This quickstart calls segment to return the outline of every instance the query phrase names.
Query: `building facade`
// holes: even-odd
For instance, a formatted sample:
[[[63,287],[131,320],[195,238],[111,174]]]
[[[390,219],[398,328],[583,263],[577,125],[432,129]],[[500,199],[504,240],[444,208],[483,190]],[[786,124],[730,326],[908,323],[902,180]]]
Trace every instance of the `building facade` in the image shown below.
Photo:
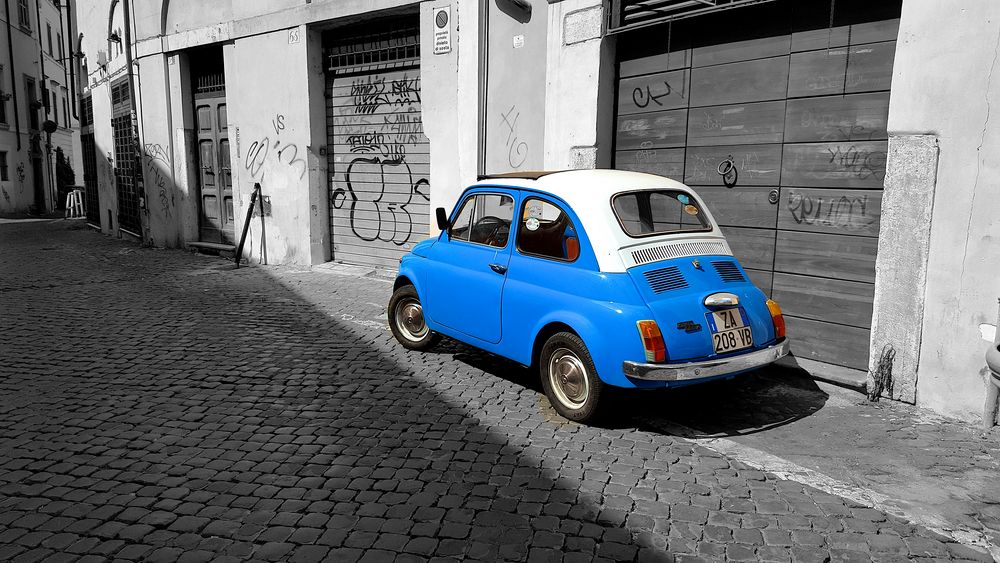
[[[998,164],[989,112],[997,90],[991,78],[1000,9],[986,0],[973,2],[958,14],[919,0],[717,0],[706,2],[607,0],[514,0],[201,2],[108,0],[79,13],[86,68],[81,105],[90,220],[104,231],[162,246],[233,249],[246,223],[250,228],[243,254],[254,262],[312,264],[335,261],[389,270],[414,243],[434,233],[433,208],[450,206],[476,175],[514,170],[609,167],[655,172],[693,185],[708,202],[754,282],[783,305],[794,344],[792,363],[816,376],[852,384],[886,384],[884,395],[973,420],[982,412],[985,343],[979,337],[980,324],[995,322],[998,288],[988,250],[998,228],[986,190]],[[963,30],[963,39],[927,31],[937,22],[938,30]],[[257,184],[262,200],[248,209]]]
[[[0,95],[0,213],[14,213],[51,211],[64,205],[67,186],[75,184],[76,178],[69,178],[67,166],[77,174],[80,169],[78,126],[78,109],[76,104],[75,73],[72,40],[73,32],[72,9],[66,1],[40,0],[6,0],[4,6],[5,22],[0,30]]]

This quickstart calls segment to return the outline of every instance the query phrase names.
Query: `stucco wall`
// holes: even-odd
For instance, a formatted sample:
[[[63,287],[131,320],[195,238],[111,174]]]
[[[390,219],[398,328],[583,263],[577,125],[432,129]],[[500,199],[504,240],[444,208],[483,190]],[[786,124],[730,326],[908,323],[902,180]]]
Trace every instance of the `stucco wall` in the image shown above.
[[[979,324],[996,322],[996,301],[1000,293],[1000,279],[997,275],[997,243],[1000,239],[999,205],[995,199],[1000,168],[1000,77],[997,66],[1000,49],[1000,4],[992,0],[964,1],[960,10],[948,3],[908,0],[904,2],[895,59],[888,127],[890,136],[925,133],[937,136],[940,152],[930,229],[922,335],[917,372],[916,403],[941,412],[972,420],[982,415],[986,342],[980,339]],[[912,166],[912,162],[892,161],[887,166]],[[898,287],[898,291],[922,291],[920,287]],[[950,37],[961,36],[961,40],[946,40],[942,30]]]
[[[478,38],[479,10],[477,0],[425,2],[421,7],[421,50],[422,120],[424,131],[430,142],[430,232],[438,232],[432,212],[437,207],[443,207],[450,212],[457,199],[466,186],[476,181],[479,149],[479,89],[478,78],[479,43]],[[432,14],[435,6],[451,5],[452,50],[448,53],[435,55],[433,51],[433,37]]]
[[[141,157],[141,167],[146,198],[145,214],[150,242],[156,246],[173,247],[182,247],[184,243],[182,227],[185,218],[183,212],[186,192],[179,188],[173,174],[174,151],[171,143],[172,125],[167,68],[168,58],[164,55],[143,58],[138,61],[138,82],[141,95],[139,99],[138,110],[141,117],[140,135]]]
[[[485,172],[490,174],[519,170],[536,170],[542,168],[544,161],[546,66],[548,5],[545,0],[530,1],[531,10],[525,10],[508,0],[491,0],[488,5],[486,77],[485,130]]]
[[[608,167],[611,161],[611,113],[613,109],[614,52],[612,38],[602,38],[604,14],[601,2],[594,0],[565,0],[549,6],[547,66],[548,70],[545,97],[545,145],[544,168],[552,169]]]
[[[269,263],[312,264],[313,244],[310,235],[310,221],[325,221],[325,202],[317,202],[316,217],[311,212],[311,200],[310,177],[318,180],[326,174],[310,174],[310,170],[325,169],[325,156],[320,156],[312,137],[310,104],[323,104],[323,98],[310,97],[310,79],[308,51],[309,40],[305,25],[236,40],[231,50],[226,51],[226,81],[237,239],[240,233],[255,181],[262,184],[262,193],[270,199],[272,216],[265,218],[267,257]],[[244,253],[254,262],[261,258],[261,227],[259,219],[254,219]],[[321,73],[311,79],[322,81]]]

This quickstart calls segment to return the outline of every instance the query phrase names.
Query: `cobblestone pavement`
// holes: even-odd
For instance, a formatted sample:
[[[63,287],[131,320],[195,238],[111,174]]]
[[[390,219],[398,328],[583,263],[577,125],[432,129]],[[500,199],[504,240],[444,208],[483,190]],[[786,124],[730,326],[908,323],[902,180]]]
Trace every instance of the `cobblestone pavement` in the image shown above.
[[[636,560],[896,561],[915,560],[991,560],[987,554],[885,513],[754,468],[643,422],[656,413],[662,394],[646,394],[633,409],[630,394],[615,397],[618,412],[601,426],[570,425],[552,413],[530,371],[449,341],[430,353],[409,353],[393,342],[381,316],[391,286],[383,282],[284,268],[234,268],[216,258],[132,246],[89,231],[78,222],[0,224],[0,561],[185,560],[385,561],[495,559],[545,561]],[[708,414],[720,408],[707,396],[687,410]],[[785,417],[779,408],[760,417]]]

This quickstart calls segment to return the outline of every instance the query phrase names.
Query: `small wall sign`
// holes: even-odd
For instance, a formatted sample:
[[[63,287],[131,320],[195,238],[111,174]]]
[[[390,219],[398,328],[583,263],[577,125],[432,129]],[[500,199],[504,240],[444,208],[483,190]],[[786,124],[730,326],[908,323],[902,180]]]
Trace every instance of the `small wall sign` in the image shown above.
[[[434,42],[434,54],[445,54],[451,52],[451,28],[450,5],[446,6],[438,7],[433,8]]]

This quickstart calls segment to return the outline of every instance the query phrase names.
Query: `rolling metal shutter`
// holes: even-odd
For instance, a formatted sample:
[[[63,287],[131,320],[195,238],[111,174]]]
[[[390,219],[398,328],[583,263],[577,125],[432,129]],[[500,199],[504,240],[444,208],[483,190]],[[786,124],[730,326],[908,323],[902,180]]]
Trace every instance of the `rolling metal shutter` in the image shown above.
[[[418,21],[414,18],[382,20],[366,31],[327,45],[328,72],[327,77],[328,157],[332,257],[335,261],[395,270],[401,256],[429,234],[429,141],[423,132],[421,111]]]
[[[680,21],[623,34],[619,40],[615,167],[657,173],[685,182],[702,195],[721,224],[733,250],[758,286],[783,305],[795,356],[860,370],[867,369],[877,244],[887,141],[886,124],[900,2],[838,3],[831,13],[831,2],[781,1]]]

